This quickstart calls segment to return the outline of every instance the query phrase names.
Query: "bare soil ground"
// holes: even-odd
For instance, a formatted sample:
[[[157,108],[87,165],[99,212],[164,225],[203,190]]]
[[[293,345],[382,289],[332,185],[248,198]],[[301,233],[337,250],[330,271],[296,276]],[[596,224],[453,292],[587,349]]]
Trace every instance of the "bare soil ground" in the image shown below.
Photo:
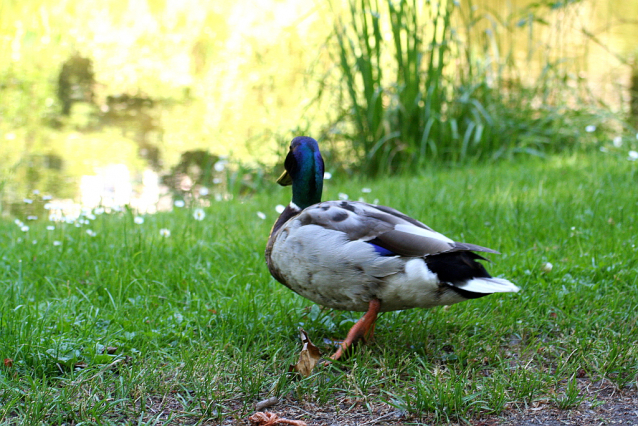
[[[592,382],[586,379],[579,379],[580,396],[584,398],[577,407],[562,410],[549,400],[537,401],[527,406],[510,406],[499,415],[471,418],[466,421],[447,421],[435,418],[431,415],[418,418],[385,403],[367,403],[360,399],[343,398],[334,405],[320,406],[313,403],[289,399],[281,400],[274,405],[262,409],[276,414],[282,418],[305,421],[308,426],[358,426],[381,425],[385,426],[406,425],[440,425],[505,426],[530,426],[534,425],[553,426],[564,426],[569,425],[582,426],[621,425],[638,426],[638,390],[635,384],[621,391],[608,381]],[[218,419],[185,418],[178,415],[168,424],[237,425],[255,425],[248,420],[248,415],[242,418],[231,415]],[[165,421],[181,411],[181,404],[175,399],[165,397],[156,401],[151,411],[155,413],[154,418]]]
[[[569,410],[560,410],[549,402],[539,402],[527,407],[511,407],[500,415],[475,419],[469,419],[468,423],[447,422],[430,418],[415,418],[388,405],[380,405],[368,410],[362,403],[348,408],[349,401],[345,401],[337,415],[334,407],[315,407],[310,404],[302,406],[290,404],[279,404],[269,410],[289,419],[303,419],[308,425],[327,426],[407,425],[468,424],[475,426],[530,426],[534,425],[553,426],[562,426],[569,425],[580,426],[625,425],[638,426],[638,394],[635,390],[620,392],[610,385],[596,388],[593,384],[587,391],[587,399],[577,407]]]

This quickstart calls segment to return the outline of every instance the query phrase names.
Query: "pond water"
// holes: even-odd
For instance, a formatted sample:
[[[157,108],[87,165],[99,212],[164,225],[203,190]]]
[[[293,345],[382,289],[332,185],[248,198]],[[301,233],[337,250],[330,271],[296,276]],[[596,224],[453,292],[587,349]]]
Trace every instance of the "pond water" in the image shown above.
[[[8,8],[0,22],[2,57],[0,84],[4,119],[0,117],[0,214],[21,216],[76,215],[83,208],[120,208],[125,204],[142,213],[171,208],[175,199],[191,203],[215,202],[259,188],[263,170],[275,172],[290,139],[298,133],[316,134],[334,115],[326,103],[314,107],[311,101],[331,60],[323,46],[330,29],[325,23],[328,11],[323,5],[287,0],[254,3],[247,0],[232,3],[131,1],[96,6],[87,13],[76,1],[66,9],[33,2],[34,10]],[[519,78],[532,85],[548,60],[586,83],[594,97],[602,100],[611,110],[629,110],[632,75],[637,73],[638,39],[638,1],[569,1],[538,4],[532,1],[485,0],[477,3],[478,13],[489,16],[476,25],[474,34],[499,32],[499,54],[512,53]],[[472,5],[461,0],[460,6],[467,16]]]
[[[519,18],[516,22],[520,25],[511,34],[517,57],[517,63],[525,63],[525,59],[531,55],[533,66],[538,69],[546,62],[541,60],[547,57],[565,62],[573,62],[572,70],[588,82],[589,86],[594,93],[614,108],[627,107],[632,73],[638,73],[638,0],[584,1],[562,1],[548,2],[546,6],[536,6],[543,2],[528,0],[481,0],[481,7],[493,11],[502,16],[510,14]],[[535,14],[542,17],[545,22],[539,22],[532,25],[521,25],[525,18],[525,11],[529,12],[528,18]]]

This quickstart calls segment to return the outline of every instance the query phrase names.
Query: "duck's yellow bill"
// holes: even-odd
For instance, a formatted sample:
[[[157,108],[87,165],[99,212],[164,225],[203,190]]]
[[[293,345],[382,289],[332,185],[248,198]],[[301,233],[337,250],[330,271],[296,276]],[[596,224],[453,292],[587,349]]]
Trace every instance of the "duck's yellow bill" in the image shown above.
[[[281,176],[277,179],[277,183],[283,186],[288,186],[293,184],[292,179],[290,175],[287,171],[284,171]]]

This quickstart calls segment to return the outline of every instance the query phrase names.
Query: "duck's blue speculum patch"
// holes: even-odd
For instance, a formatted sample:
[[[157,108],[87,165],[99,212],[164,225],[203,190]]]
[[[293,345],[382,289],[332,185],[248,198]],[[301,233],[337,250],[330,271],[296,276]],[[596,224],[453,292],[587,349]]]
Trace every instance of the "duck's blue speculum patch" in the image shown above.
[[[382,256],[396,256],[397,254],[387,249],[370,242],[368,242],[374,249],[376,253]]]

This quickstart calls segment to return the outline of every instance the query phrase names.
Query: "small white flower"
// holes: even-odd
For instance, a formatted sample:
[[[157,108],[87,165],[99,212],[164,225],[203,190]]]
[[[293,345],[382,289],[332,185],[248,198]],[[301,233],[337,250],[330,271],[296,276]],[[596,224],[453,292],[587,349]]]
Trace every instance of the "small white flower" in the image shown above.
[[[363,197],[359,197],[357,201],[362,202],[362,203],[366,201],[365,200]]]
[[[223,199],[223,198],[222,194],[217,193],[216,195],[215,193],[215,200],[218,201],[222,201]]]
[[[213,184],[220,184],[222,181],[222,179],[220,178],[214,178],[213,180]]]
[[[48,218],[50,222],[51,221],[63,221],[64,219],[61,214],[62,213],[56,212],[52,213],[50,213]]]
[[[34,245],[38,244],[37,243],[37,240],[33,240],[32,243]]]
[[[23,225],[20,229],[22,230],[20,231],[27,232],[29,231],[29,226],[25,225]]]
[[[23,201],[26,204],[32,204],[33,202],[33,200],[28,198],[24,198]]]
[[[339,200],[344,200],[344,201],[349,199],[349,198],[348,194],[343,193],[339,193],[338,196]]]
[[[174,206],[180,208],[184,207],[185,206],[185,202],[182,200],[175,200],[174,202]]]
[[[45,203],[44,205],[44,209],[47,210],[49,210],[53,208],[53,204],[51,203]]]
[[[193,215],[194,218],[199,221],[203,220],[205,217],[206,216],[204,210],[200,208],[198,208],[194,210]]]
[[[20,243],[24,240],[20,237],[18,239],[17,237],[17,242]]]
[[[40,193],[41,192],[37,189],[35,189],[31,192],[35,195],[39,195]]]
[[[12,140],[16,139],[16,134],[14,133],[8,133],[5,135],[5,139],[8,140]]]
[[[596,131],[596,126],[594,125],[588,125],[587,127],[586,125],[585,131],[589,133],[591,133],[595,131]]]
[[[170,237],[171,233],[171,231],[169,229],[163,228],[159,230],[160,236],[165,237]]]
[[[284,206],[280,204],[278,204],[275,208],[276,212],[280,214],[285,210],[285,206]]]
[[[214,168],[217,172],[221,172],[224,170],[227,163],[227,161],[225,160],[220,160],[215,163]]]
[[[372,204],[377,205],[378,205],[379,201],[379,200],[380,199],[376,198],[374,199]]]
[[[258,210],[257,215],[260,219],[264,220],[266,219],[266,215],[263,212],[259,211]]]
[[[50,225],[45,228],[50,231],[51,231],[55,230],[55,226],[51,225]]]
[[[56,240],[57,241],[53,241],[53,245],[56,246],[60,246],[62,243],[61,242]]]
[[[138,216],[134,218],[134,223],[137,224],[142,224],[144,223],[144,219],[145,218]]]
[[[330,180],[332,178],[332,174],[329,172],[325,172],[324,175],[324,179],[326,180]]]
[[[618,148],[622,146],[623,141],[621,136],[618,136],[614,138],[612,142],[614,146]]]
[[[89,229],[87,230],[86,231],[86,232],[89,236],[94,237],[97,235],[95,231]]]
[[[14,223],[19,227],[22,227],[24,225],[23,222],[18,219],[15,219]]]
[[[608,152],[608,149],[606,147],[602,146],[599,149],[600,151],[604,153]]]
[[[52,199],[53,197],[50,195],[43,195],[42,198],[43,201],[48,201]]]
[[[576,228],[577,227],[573,226],[571,228],[572,231],[576,230]]]
[[[371,188],[364,187],[361,191],[364,193],[370,193],[372,192]]]
[[[86,214],[85,217],[89,220],[95,220],[96,218],[96,216],[90,213],[88,214]]]
[[[636,151],[631,150],[628,154],[628,160],[630,161],[634,161],[638,160],[638,152]]]
[[[199,190],[199,195],[202,196],[207,196],[209,193],[209,189],[206,187],[201,187]]]
[[[37,220],[38,218],[38,216],[34,215],[29,215],[28,217],[27,215],[27,220],[34,221],[32,220]]]
[[[552,271],[553,267],[552,263],[548,262],[546,262],[541,265],[541,271],[545,273],[548,273]]]
[[[102,207],[99,207],[94,209],[94,214],[96,215],[100,215],[104,213],[105,211],[106,210]]]

